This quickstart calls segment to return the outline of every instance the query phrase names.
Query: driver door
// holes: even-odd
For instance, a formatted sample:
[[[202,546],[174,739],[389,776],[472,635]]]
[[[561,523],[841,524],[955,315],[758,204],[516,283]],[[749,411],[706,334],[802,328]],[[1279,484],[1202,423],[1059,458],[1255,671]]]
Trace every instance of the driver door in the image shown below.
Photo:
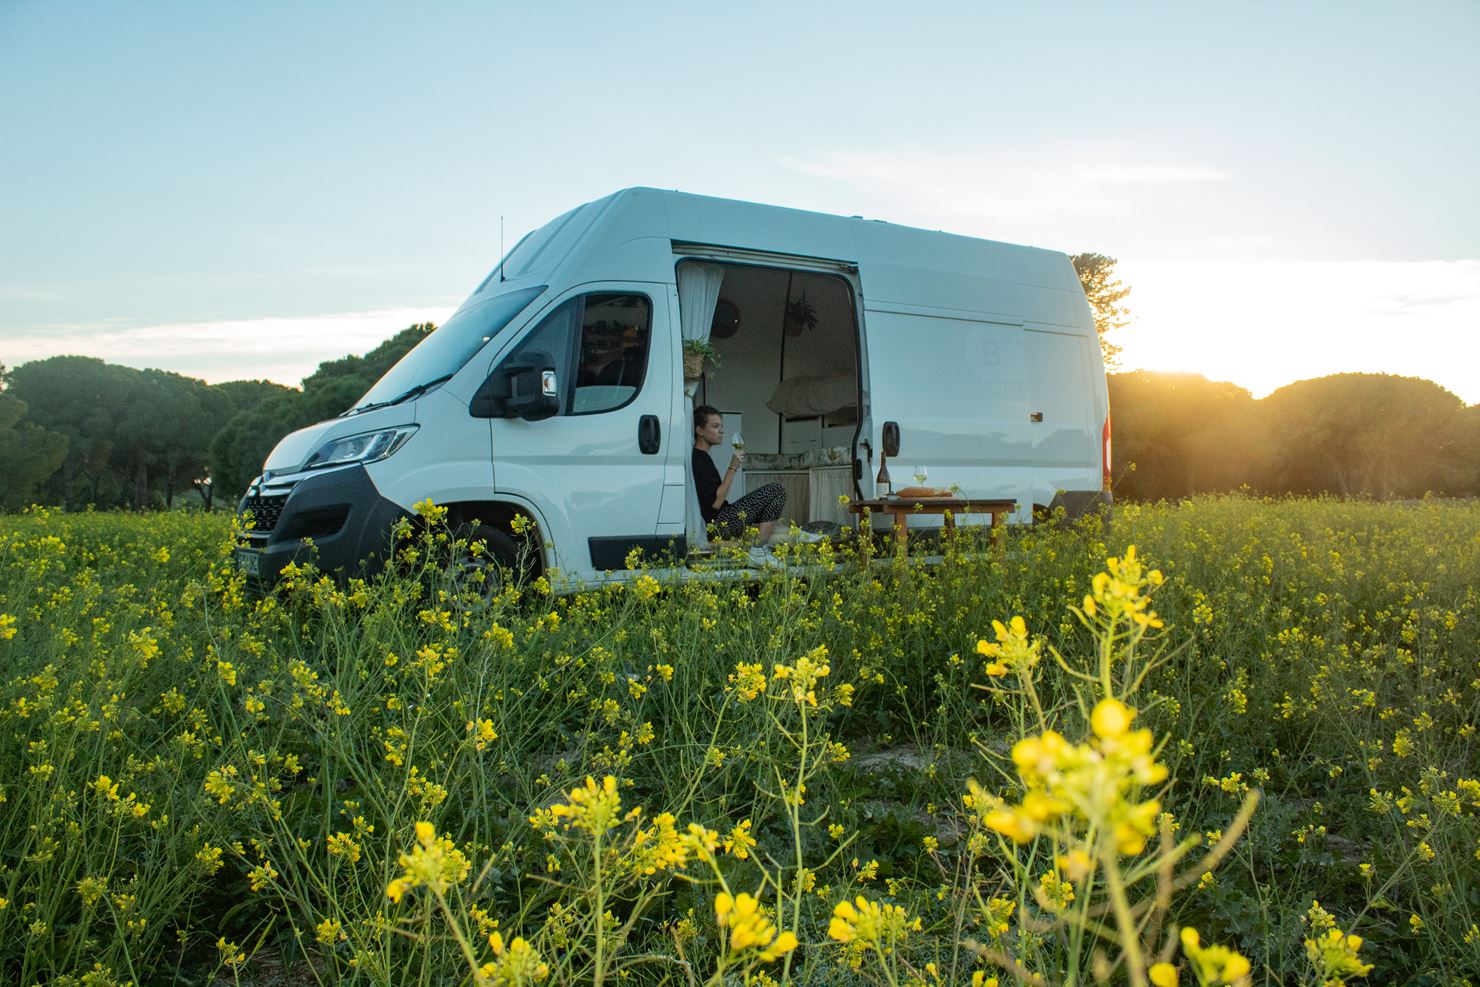
[[[556,564],[565,570],[619,570],[634,547],[650,555],[664,551],[668,539],[657,536],[666,460],[675,437],[664,428],[670,417],[672,373],[666,298],[649,285],[609,283],[584,286],[564,299],[503,356],[499,366],[513,366],[533,355],[554,365],[557,412],[537,420],[507,417],[492,420],[493,483],[498,494],[532,504],[551,529],[544,536],[555,543]]]

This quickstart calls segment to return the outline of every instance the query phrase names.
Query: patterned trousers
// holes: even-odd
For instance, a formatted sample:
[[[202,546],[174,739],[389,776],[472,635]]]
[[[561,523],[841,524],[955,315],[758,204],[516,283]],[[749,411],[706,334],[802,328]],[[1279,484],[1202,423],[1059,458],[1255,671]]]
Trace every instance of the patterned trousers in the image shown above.
[[[717,536],[724,538],[736,538],[742,536],[746,527],[753,527],[765,522],[773,522],[779,519],[785,505],[785,490],[779,483],[771,482],[748,493],[733,503],[728,503],[718,511],[711,525]]]

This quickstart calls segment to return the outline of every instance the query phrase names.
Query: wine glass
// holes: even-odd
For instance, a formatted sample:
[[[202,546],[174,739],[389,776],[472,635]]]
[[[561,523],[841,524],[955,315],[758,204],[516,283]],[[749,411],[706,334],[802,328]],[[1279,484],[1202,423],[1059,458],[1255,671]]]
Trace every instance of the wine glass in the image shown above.
[[[730,437],[730,444],[734,450],[743,452],[745,443],[743,436],[737,432]]]
[[[913,477],[917,485],[923,485],[928,478],[928,468],[924,465],[916,465],[914,468]]]

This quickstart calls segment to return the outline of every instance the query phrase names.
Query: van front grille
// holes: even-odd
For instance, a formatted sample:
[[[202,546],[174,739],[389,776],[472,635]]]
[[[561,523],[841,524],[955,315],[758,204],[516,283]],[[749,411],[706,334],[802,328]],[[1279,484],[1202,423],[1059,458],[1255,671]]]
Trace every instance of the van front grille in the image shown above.
[[[288,495],[284,494],[273,496],[248,496],[242,503],[242,514],[250,513],[254,524],[251,532],[263,534],[273,531],[279,520]]]

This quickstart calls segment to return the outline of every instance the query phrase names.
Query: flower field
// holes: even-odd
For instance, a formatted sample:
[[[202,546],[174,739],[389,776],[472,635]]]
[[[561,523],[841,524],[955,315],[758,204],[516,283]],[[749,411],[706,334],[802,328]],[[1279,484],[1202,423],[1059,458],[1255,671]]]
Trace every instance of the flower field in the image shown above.
[[[305,567],[267,597],[252,595],[229,566],[234,533],[220,516],[29,513],[0,517],[0,975],[5,984],[732,984],[1480,984],[1480,503],[1431,500],[1402,505],[1225,497],[1118,510],[1110,526],[1038,527],[985,552],[964,533],[932,568],[878,557],[870,544],[799,546],[792,566],[751,581],[663,585],[645,572],[599,592],[553,597],[546,583],[488,593],[446,575],[453,544],[429,506],[426,526],[405,531],[395,571],[369,583],[336,584]]]

